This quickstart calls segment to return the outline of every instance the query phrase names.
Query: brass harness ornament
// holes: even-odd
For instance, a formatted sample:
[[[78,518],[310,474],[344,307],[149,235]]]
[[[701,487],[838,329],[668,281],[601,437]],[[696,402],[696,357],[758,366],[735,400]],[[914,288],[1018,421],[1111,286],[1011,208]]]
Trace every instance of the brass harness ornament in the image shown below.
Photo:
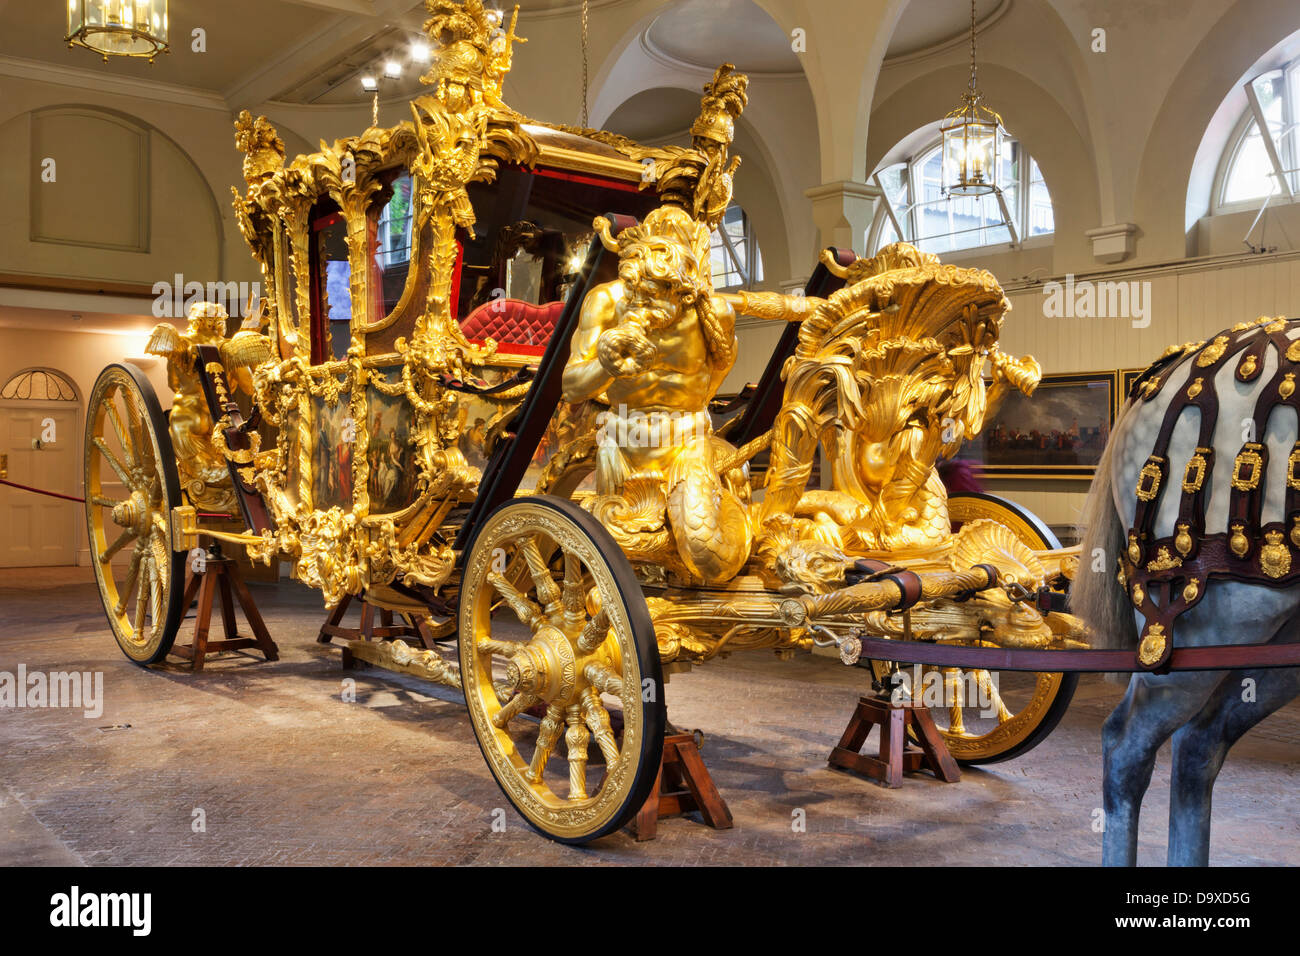
[[[1181,364],[1191,356],[1192,384],[1172,398],[1154,447],[1137,480],[1138,507],[1120,568],[1121,579],[1127,582],[1135,605],[1147,620],[1139,656],[1143,668],[1161,670],[1173,649],[1170,638],[1176,618],[1203,598],[1206,582],[1214,577],[1284,585],[1297,579],[1293,550],[1300,547],[1300,441],[1288,456],[1285,500],[1282,521],[1262,522],[1262,484],[1268,461],[1268,450],[1261,441],[1245,441],[1236,455],[1230,472],[1227,521],[1218,529],[1206,527],[1206,479],[1212,470],[1214,433],[1220,407],[1214,386],[1216,373],[1236,356],[1235,379],[1250,382],[1262,374],[1269,351],[1277,356],[1277,369],[1259,393],[1249,433],[1261,435],[1274,408],[1296,401],[1295,380],[1300,362],[1300,341],[1290,337],[1298,321],[1267,317],[1252,323],[1242,323],[1214,337],[1209,344],[1194,343],[1171,350],[1134,382],[1132,397],[1149,401],[1160,393],[1160,384],[1174,379]],[[1198,445],[1185,466],[1177,515],[1170,537],[1156,536],[1155,523],[1163,492],[1162,484],[1174,424],[1187,407],[1200,409]]]

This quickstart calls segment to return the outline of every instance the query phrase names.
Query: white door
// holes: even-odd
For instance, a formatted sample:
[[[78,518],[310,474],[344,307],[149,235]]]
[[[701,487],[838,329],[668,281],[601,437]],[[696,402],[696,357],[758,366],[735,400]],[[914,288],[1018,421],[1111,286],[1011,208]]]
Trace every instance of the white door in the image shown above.
[[[75,496],[80,494],[81,449],[79,439],[80,404],[64,402],[0,402],[0,455],[8,456],[8,479],[13,482]],[[0,485],[0,567],[24,567],[70,565],[75,564],[75,533],[82,505]],[[54,441],[43,441],[53,433]]]

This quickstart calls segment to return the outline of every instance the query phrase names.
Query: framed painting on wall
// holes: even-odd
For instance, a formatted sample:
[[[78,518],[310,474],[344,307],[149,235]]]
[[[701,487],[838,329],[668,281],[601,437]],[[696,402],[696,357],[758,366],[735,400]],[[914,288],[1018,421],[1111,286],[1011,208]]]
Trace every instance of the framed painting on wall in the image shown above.
[[[1147,370],[1143,368],[1122,369],[1117,372],[1119,380],[1119,389],[1116,396],[1115,407],[1116,416],[1124,404],[1137,378]]]
[[[985,478],[1089,478],[1094,475],[1114,419],[1119,372],[1102,372],[1045,375],[1031,397],[1012,389],[999,408],[986,422],[980,435],[964,444],[956,459],[971,462]]]

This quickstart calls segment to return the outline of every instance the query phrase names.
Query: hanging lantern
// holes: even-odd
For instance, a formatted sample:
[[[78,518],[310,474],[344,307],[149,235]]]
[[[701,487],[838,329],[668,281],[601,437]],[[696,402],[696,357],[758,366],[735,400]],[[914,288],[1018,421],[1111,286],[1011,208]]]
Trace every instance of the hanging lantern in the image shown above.
[[[942,136],[943,184],[946,193],[953,196],[978,196],[997,191],[1002,139],[1004,134],[1001,117],[994,111],[982,104],[982,96],[977,87],[975,51],[975,0],[971,2],[971,68],[969,88],[962,96],[961,105],[946,116],[941,127]]]
[[[168,52],[168,0],[68,0],[68,34],[65,38],[70,47],[81,46],[102,56],[106,63],[111,56],[146,58],[151,62],[159,52]]]

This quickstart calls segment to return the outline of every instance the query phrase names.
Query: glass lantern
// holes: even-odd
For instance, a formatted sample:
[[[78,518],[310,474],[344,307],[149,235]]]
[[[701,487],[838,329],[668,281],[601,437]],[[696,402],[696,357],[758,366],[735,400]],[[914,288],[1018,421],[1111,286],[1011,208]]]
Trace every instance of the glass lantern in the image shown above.
[[[70,47],[81,46],[102,56],[105,62],[112,56],[146,58],[151,62],[159,52],[168,52],[168,0],[68,0],[68,34],[65,38]]]
[[[979,104],[978,95],[966,94],[961,107],[948,114],[941,128],[943,144],[943,184],[946,192],[953,196],[979,196],[994,192],[999,188],[999,160],[1002,150],[1003,126],[998,114]]]

